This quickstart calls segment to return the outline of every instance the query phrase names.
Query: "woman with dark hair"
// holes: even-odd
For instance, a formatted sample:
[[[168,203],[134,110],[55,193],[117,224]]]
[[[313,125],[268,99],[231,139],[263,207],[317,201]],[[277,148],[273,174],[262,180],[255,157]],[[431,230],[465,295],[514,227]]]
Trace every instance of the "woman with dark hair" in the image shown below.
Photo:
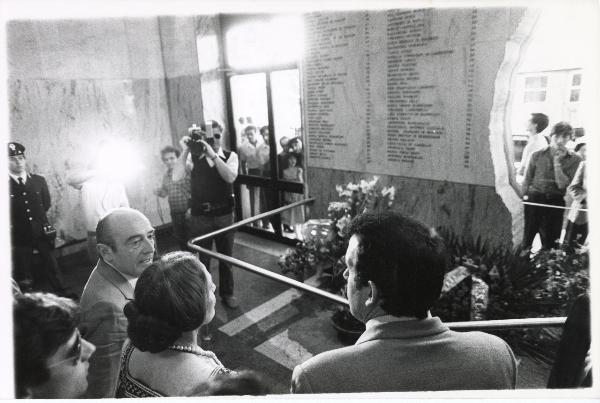
[[[192,253],[179,251],[166,254],[142,273],[137,282],[134,293],[134,299],[123,308],[128,321],[128,332],[129,340],[125,342],[121,358],[120,371],[115,397],[143,397],[184,396],[197,389],[200,384],[206,383],[218,375],[229,372],[212,352],[203,350],[197,343],[198,330],[201,326],[210,322],[215,314],[215,286],[210,275],[203,264]]]

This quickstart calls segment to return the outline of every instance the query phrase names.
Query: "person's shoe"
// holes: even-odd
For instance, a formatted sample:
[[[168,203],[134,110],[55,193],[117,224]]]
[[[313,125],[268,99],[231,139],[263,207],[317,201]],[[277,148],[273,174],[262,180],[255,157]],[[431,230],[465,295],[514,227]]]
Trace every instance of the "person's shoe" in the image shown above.
[[[230,296],[224,296],[222,299],[223,303],[228,307],[232,309],[234,309],[238,307],[239,305],[239,303],[236,297],[232,295]]]

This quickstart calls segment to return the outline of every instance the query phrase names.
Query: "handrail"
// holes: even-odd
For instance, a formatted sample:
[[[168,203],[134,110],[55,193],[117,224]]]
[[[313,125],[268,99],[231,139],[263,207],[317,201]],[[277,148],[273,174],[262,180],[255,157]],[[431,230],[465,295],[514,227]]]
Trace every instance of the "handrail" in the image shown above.
[[[193,249],[199,248],[193,243],[215,237],[223,233],[228,232],[248,224],[279,213],[301,205],[313,203],[315,200],[313,197],[299,201],[295,202],[273,210],[256,215],[234,223],[227,227],[219,229],[213,232],[196,237],[191,239],[187,242],[187,246]],[[205,251],[201,247],[202,253]]]
[[[340,305],[349,306],[348,300],[340,295],[334,294],[262,268],[235,258],[206,249],[193,243],[208,239],[250,223],[298,206],[314,202],[314,198],[309,198],[257,215],[235,223],[227,227],[189,240],[187,244],[190,249],[241,268],[245,270],[287,285],[294,288],[319,296]],[[533,318],[511,319],[479,321],[451,322],[444,323],[451,329],[459,331],[474,330],[501,330],[521,328],[560,327],[564,325],[567,317],[553,317],[549,318]]]

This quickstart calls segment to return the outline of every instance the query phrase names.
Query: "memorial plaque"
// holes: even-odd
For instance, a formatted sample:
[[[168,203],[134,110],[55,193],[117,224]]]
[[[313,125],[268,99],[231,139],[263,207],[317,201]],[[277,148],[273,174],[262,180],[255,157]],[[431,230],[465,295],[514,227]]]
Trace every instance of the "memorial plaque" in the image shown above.
[[[333,13],[313,13],[306,16],[307,36],[304,66],[304,88],[309,166],[494,186],[494,176],[489,145],[489,119],[497,70],[504,56],[504,47],[513,30],[504,17],[510,13],[509,9],[473,9],[419,9]]]

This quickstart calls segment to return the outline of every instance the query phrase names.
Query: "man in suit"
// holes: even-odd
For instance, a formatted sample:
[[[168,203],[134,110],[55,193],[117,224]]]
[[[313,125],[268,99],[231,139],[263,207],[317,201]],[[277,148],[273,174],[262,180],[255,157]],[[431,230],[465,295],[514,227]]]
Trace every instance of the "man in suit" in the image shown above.
[[[55,257],[52,252],[53,246],[53,240],[48,239],[44,233],[44,227],[48,222],[46,214],[51,205],[51,198],[45,178],[35,174],[27,173],[25,151],[25,147],[18,142],[8,142],[10,208],[12,249],[13,275],[23,292],[32,290],[33,284],[34,249],[38,251],[44,268],[44,273],[54,291],[61,294],[65,293],[61,272]]]
[[[155,237],[154,230],[149,220],[139,211],[129,208],[118,208],[111,211],[99,221],[96,229],[99,260],[83,290],[80,303],[82,310],[82,335],[97,347],[96,354],[91,358],[88,379],[88,386],[86,397],[95,398],[114,397],[114,390],[118,374],[120,353],[122,345],[127,336],[127,321],[122,308],[133,295],[136,280],[143,270],[152,264],[155,248]]]
[[[482,389],[507,389],[516,387],[516,362],[510,347],[501,338],[480,332],[453,332],[436,317],[431,317],[429,310],[441,293],[446,263],[446,257],[442,239],[431,229],[418,222],[393,212],[359,214],[349,225],[347,235],[351,236],[345,258],[347,268],[344,274],[347,279],[347,292],[351,314],[366,324],[366,330],[354,345],[322,353],[297,366],[293,371],[291,389],[293,393],[377,392]]]

